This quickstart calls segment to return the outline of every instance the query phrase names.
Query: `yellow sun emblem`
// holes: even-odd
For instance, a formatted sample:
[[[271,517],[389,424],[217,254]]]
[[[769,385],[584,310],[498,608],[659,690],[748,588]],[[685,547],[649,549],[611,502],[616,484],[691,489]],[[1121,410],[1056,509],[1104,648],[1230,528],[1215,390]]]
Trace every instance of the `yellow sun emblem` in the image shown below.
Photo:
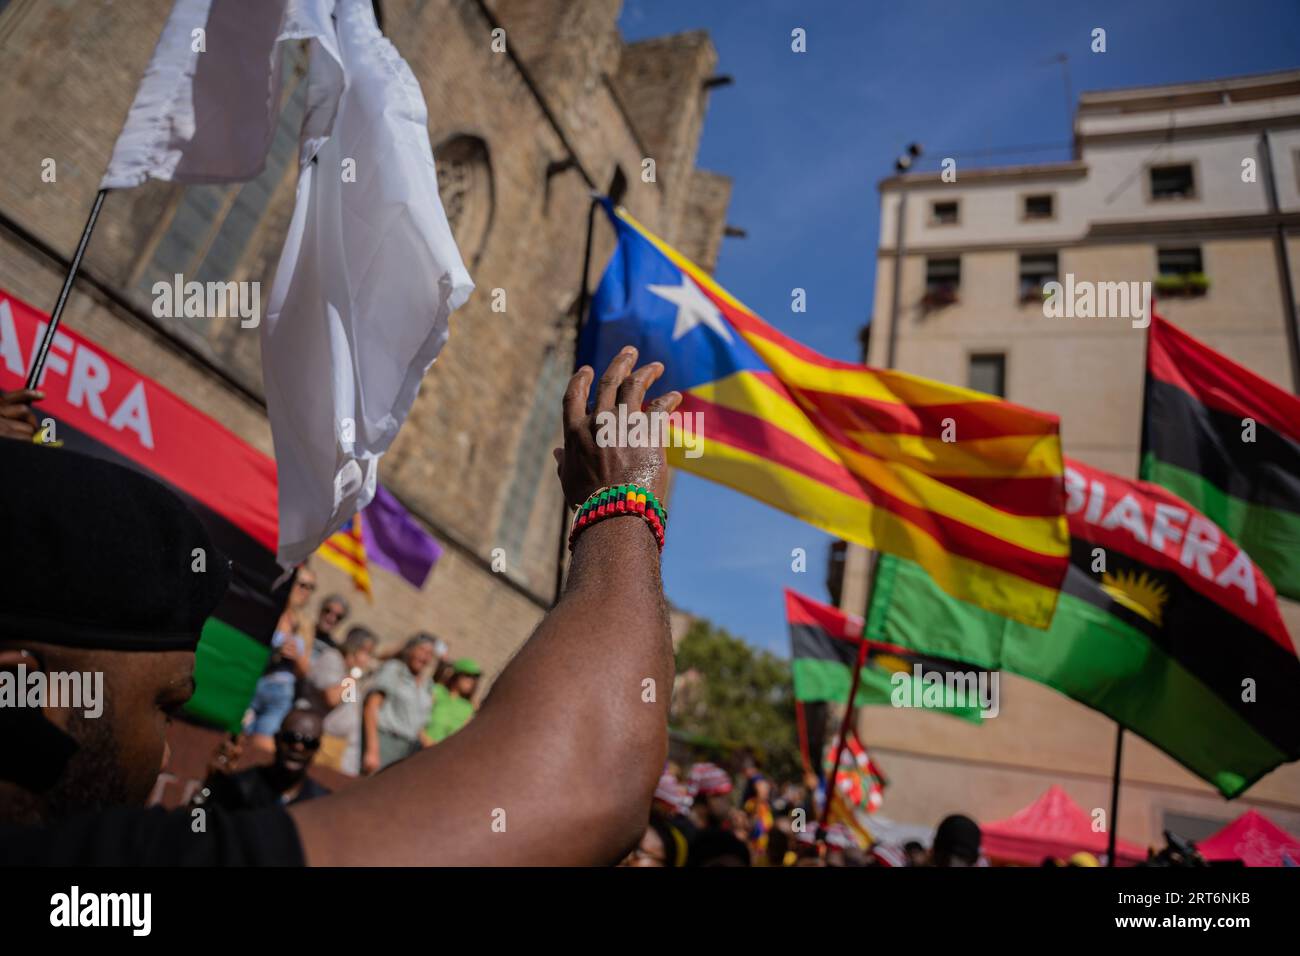
[[[1158,626],[1163,626],[1163,607],[1170,597],[1167,588],[1145,572],[1121,571],[1114,574],[1105,571],[1100,588],[1116,601]]]
[[[901,672],[910,673],[912,669],[910,664],[896,655],[885,653],[874,655],[873,660],[874,665],[883,670],[893,673]]]

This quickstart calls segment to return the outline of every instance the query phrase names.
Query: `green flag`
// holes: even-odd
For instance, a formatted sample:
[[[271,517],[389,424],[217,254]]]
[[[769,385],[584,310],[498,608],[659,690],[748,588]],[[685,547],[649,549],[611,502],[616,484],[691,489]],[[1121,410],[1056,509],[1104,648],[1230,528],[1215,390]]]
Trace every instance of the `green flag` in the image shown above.
[[[1209,522],[1168,492],[1066,461],[1066,486],[1072,539],[1072,560],[1053,621],[1047,632],[1028,628],[946,595],[917,564],[882,554],[865,631],[867,637],[1012,673],[1043,683],[1105,714],[1153,744],[1231,798],[1280,764],[1300,757],[1300,664],[1283,628],[1270,584],[1231,541],[1208,532]],[[1187,539],[1198,544],[1185,565]]]
[[[854,666],[862,649],[866,653],[854,705],[912,706],[939,710],[978,723],[982,706],[977,693],[966,680],[950,682],[956,689],[955,695],[945,697],[937,692],[949,687],[949,676],[959,673],[978,687],[980,670],[920,654],[905,648],[868,640],[863,649],[862,620],[789,590],[785,591],[792,646],[792,673],[796,700],[805,702],[820,701],[846,702],[849,696]]]

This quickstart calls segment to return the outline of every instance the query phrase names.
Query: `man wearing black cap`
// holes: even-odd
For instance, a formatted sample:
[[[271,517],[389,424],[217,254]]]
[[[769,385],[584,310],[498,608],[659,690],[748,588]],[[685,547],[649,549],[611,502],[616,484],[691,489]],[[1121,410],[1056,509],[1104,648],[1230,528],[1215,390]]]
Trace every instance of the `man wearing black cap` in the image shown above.
[[[202,624],[225,590],[228,572],[198,520],[168,489],[131,470],[62,450],[0,440],[0,520],[7,559],[0,580],[0,669],[103,672],[105,702],[98,719],[67,707],[0,708],[0,861],[11,863],[420,865],[585,865],[617,862],[640,838],[667,747],[667,693],[645,702],[644,681],[671,687],[673,659],[655,535],[640,515],[618,515],[594,524],[576,538],[565,593],[497,680],[475,718],[460,732],[346,791],[288,807],[232,812],[209,808],[203,828],[193,827],[191,812],[139,808],[164,761],[169,716],[192,694],[194,651]],[[662,447],[598,446],[595,416],[640,409],[647,389],[664,370],[657,362],[634,371],[636,351],[628,347],[615,358],[598,383],[593,410],[586,408],[595,373],[586,366],[572,377],[564,398],[565,449],[556,453],[566,500],[574,506],[605,486],[637,482],[663,497],[667,476]],[[673,391],[648,404],[646,411],[671,413],[682,397]],[[192,570],[194,548],[207,548],[206,573]]]

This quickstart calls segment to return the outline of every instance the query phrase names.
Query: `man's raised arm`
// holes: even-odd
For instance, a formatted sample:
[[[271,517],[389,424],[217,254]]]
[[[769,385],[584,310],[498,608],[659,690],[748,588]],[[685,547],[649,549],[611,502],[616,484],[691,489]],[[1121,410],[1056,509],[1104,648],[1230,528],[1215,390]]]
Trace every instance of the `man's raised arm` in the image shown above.
[[[341,793],[291,807],[309,865],[594,865],[614,863],[643,833],[653,789],[665,758],[674,662],[655,537],[642,517],[629,515],[599,521],[577,537],[565,592],[496,682],[474,720],[452,737]],[[594,373],[584,366],[571,380],[564,399],[565,449],[556,455],[567,501],[576,506],[601,487],[626,483],[643,485],[662,497],[667,483],[663,448],[597,447],[595,415],[624,405],[634,413],[663,369],[657,362],[633,372],[637,352],[629,347],[617,356],[599,382],[593,415],[586,408]],[[672,412],[681,399],[675,391],[653,401],[646,411]]]

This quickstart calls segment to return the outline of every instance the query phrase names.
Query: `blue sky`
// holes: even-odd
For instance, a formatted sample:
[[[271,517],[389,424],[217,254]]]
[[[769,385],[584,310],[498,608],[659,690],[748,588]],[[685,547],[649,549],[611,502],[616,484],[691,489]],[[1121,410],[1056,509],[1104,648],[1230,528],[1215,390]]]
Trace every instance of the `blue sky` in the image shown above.
[[[1300,3],[1295,0],[1150,0],[1080,4],[1022,0],[883,3],[873,0],[625,0],[620,26],[628,41],[699,28],[708,30],[719,53],[718,72],[733,75],[736,84],[712,94],[698,164],[735,180],[728,221],[747,230],[748,238],[725,240],[716,276],[732,293],[784,332],[835,358],[858,359],[857,329],[871,317],[878,224],[877,185],[907,142],[920,141],[927,152],[921,168],[937,168],[939,157],[954,156],[960,165],[1067,159],[1070,125],[1062,69],[1051,57],[1067,53],[1072,92],[1193,80],[1300,66]],[[781,590],[788,586],[824,601],[828,535],[727,489],[680,473],[673,494],[664,569],[667,592],[673,602],[766,649],[788,654]],[[791,313],[791,289],[807,291],[807,313]],[[791,550],[807,549],[808,571],[791,572]],[[791,30],[806,30],[807,53],[791,53]],[[1093,28],[1106,29],[1106,53],[1090,52]]]

